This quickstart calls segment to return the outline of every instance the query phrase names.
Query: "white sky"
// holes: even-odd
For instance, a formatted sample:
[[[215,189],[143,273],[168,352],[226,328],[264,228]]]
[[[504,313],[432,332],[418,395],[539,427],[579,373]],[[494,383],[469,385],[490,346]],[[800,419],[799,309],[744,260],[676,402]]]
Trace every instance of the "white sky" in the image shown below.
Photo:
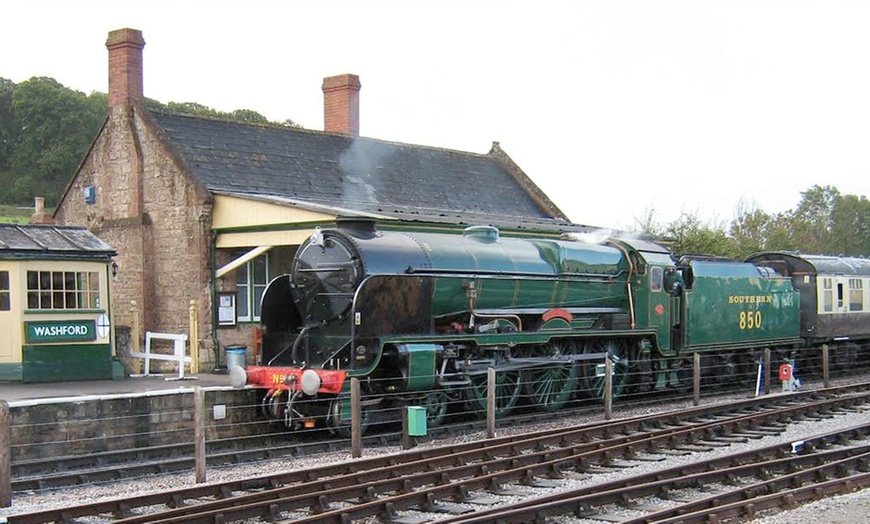
[[[845,194],[870,195],[870,1],[559,1],[407,0],[403,1],[183,0],[6,0],[0,25],[0,76],[18,82],[45,75],[82,92],[107,91],[107,51],[104,44],[109,31],[127,26],[144,31],[144,95],[160,101],[197,102],[219,110],[252,109],[277,122],[289,118],[309,129],[323,129],[321,81],[326,76],[350,72],[361,76],[361,136],[483,153],[496,141],[575,223],[628,229],[652,210],[658,223],[668,223],[686,211],[712,223],[731,221],[740,202],[773,213],[793,208],[811,185],[833,185]]]

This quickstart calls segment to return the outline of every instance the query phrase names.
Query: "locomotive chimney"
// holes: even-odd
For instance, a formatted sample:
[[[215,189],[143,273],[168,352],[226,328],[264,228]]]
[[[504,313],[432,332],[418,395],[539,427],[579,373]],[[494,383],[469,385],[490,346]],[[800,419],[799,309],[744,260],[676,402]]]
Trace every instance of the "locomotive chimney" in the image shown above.
[[[140,30],[126,28],[109,32],[106,44],[109,54],[109,90],[108,97],[110,109],[122,105],[134,103],[143,100],[143,50],[145,43]]]
[[[339,133],[356,137],[359,136],[359,93],[361,86],[358,75],[344,74],[324,78],[322,88],[324,95],[324,130],[328,132]]]

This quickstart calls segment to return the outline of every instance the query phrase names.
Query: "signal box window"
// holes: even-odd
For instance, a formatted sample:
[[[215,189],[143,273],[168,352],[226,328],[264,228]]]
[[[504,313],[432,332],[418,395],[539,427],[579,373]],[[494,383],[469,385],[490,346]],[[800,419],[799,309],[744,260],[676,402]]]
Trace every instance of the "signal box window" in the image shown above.
[[[41,271],[27,271],[27,309],[100,309],[99,282],[99,272]]]
[[[11,309],[10,290],[9,271],[0,271],[0,311],[8,311]]]

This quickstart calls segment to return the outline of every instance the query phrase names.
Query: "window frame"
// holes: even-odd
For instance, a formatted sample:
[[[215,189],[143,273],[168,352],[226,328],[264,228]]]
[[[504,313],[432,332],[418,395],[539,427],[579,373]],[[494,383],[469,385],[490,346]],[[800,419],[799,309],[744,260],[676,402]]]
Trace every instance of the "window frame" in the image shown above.
[[[264,253],[236,268],[236,322],[241,323],[256,323],[260,321],[261,317],[260,307],[263,294],[270,280],[269,261],[269,253]],[[263,274],[263,282],[255,282],[260,270]]]
[[[0,311],[11,311],[11,288],[10,273],[7,269],[0,271]]]
[[[26,280],[25,287],[27,311],[101,311],[101,290],[100,273],[96,271],[70,271],[62,269],[28,269],[25,274]]]

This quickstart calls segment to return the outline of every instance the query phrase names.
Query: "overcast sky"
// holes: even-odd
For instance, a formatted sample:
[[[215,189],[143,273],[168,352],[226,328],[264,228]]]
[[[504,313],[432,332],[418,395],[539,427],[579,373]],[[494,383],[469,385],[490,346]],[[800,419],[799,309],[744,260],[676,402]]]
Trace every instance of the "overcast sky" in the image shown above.
[[[575,223],[627,229],[652,211],[658,223],[668,223],[686,211],[713,223],[730,222],[740,204],[773,213],[793,208],[813,184],[836,186],[843,194],[870,195],[870,2],[825,0],[821,1],[430,1],[154,0],[6,0],[0,30],[0,76],[18,83],[35,76],[48,76],[79,92],[107,91],[107,33],[124,26],[144,31],[144,95],[163,102],[197,102],[222,111],[252,109],[275,121],[291,119],[309,129],[323,129],[321,81],[326,76],[350,72],[361,76],[361,136],[486,154],[495,140]],[[485,187],[468,186],[467,191],[486,191]]]

